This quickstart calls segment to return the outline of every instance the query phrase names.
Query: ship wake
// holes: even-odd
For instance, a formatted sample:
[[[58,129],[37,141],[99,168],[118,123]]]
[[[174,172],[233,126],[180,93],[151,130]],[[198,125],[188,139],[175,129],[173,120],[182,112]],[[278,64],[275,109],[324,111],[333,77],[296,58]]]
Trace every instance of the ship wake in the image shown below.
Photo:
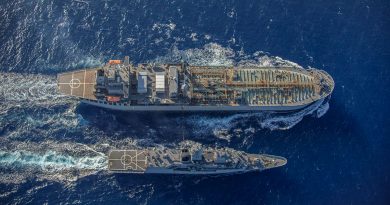
[[[242,133],[247,134],[252,134],[262,129],[275,130],[288,130],[297,124],[306,116],[311,116],[317,118],[322,117],[327,111],[329,107],[327,100],[321,100],[301,110],[287,113],[267,112],[260,112],[236,114],[226,117],[215,117],[208,115],[195,115],[186,119],[186,123],[192,127],[192,131],[198,135],[208,135],[212,132],[215,137],[223,139],[230,140],[232,136]]]
[[[51,141],[47,141],[40,143],[29,143],[25,142],[17,143],[10,141],[2,140],[3,149],[0,153],[0,171],[1,175],[0,179],[0,183],[10,184],[19,183],[28,179],[32,176],[36,176],[38,178],[65,183],[77,180],[78,179],[105,170],[107,165],[107,160],[105,154],[101,150],[89,147],[86,145],[75,143],[60,143]],[[10,179],[9,176],[18,174],[17,179]]]
[[[12,151],[10,152],[0,151],[0,162],[3,167],[7,167],[22,168],[26,166],[30,166],[38,168],[42,170],[51,172],[55,172],[74,169],[95,170],[103,170],[106,166],[105,161],[106,163],[105,157],[101,156],[89,157],[76,157],[68,155],[64,155],[55,151],[49,151],[43,154],[40,154],[27,151]]]
[[[2,82],[2,86],[0,86],[0,93],[2,94],[0,97],[0,103],[2,110],[13,107],[24,106],[38,105],[43,106],[48,106],[68,102],[70,98],[59,94],[57,91],[56,79],[55,76],[36,74],[10,73],[12,72],[0,72],[0,81]]]

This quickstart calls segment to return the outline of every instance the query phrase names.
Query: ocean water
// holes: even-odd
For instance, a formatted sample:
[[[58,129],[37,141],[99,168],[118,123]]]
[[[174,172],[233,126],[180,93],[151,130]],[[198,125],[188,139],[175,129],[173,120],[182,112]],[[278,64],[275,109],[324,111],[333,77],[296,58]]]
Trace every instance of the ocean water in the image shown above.
[[[105,1],[75,0],[56,1],[2,0],[0,7],[0,204],[55,204],[59,203],[80,204],[389,204],[390,198],[390,122],[389,118],[390,40],[390,5],[389,1],[317,0],[289,1],[285,0],[233,1],[196,0],[140,1],[109,0]],[[58,94],[56,90],[56,73],[100,65],[109,59],[120,58],[128,54],[133,62],[187,62],[197,65],[292,65],[324,69],[334,78],[336,85],[331,98],[294,113],[280,114],[269,112],[238,114],[169,114],[165,113],[141,114],[115,112],[80,104],[74,99]],[[209,145],[226,146],[253,153],[268,153],[286,157],[289,163],[284,167],[267,171],[226,177],[137,175],[111,174],[106,171],[106,152],[112,148],[152,147],[174,147],[182,141],[182,126],[186,139]]]

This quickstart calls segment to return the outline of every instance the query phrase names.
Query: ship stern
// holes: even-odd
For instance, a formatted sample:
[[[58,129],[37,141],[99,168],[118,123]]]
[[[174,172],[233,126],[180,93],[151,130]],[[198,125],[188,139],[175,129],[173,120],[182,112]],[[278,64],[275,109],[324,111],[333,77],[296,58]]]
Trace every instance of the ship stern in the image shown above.
[[[96,100],[95,94],[96,77],[97,69],[87,69],[85,70],[80,70],[69,72],[61,73],[57,75],[57,81],[58,91],[62,94],[69,96],[73,96],[85,99]]]

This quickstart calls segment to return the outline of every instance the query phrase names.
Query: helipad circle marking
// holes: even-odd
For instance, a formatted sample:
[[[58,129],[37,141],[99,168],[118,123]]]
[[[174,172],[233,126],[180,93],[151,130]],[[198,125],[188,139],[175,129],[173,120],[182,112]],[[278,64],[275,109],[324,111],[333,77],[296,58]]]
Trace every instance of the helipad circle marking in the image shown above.
[[[133,157],[132,157],[129,155],[123,155],[121,158],[121,163],[124,165],[131,165],[129,164],[133,163]]]
[[[81,83],[79,79],[74,78],[74,79],[71,80],[69,84],[71,88],[79,88],[81,84],[79,83]]]

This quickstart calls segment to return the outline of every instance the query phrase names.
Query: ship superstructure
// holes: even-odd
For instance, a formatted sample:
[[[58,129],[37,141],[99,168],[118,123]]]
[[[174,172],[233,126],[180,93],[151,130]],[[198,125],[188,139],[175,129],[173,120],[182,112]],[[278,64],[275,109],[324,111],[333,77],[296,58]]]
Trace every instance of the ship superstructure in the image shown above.
[[[286,111],[300,109],[314,102],[325,98],[330,95],[334,87],[334,81],[325,71],[314,69],[305,69],[294,67],[237,67],[215,66],[192,66],[184,63],[180,64],[141,64],[137,66],[131,65],[127,56],[124,61],[120,60],[111,60],[105,65],[99,68],[87,69],[58,74],[58,85],[61,93],[81,98],[82,102],[110,109],[134,111],[234,111],[267,110]]]
[[[157,148],[152,148],[129,150],[112,150],[109,154],[108,168],[110,172],[119,173],[174,174],[207,175],[236,174],[257,171],[261,171],[282,166],[288,162],[285,158],[277,156],[261,154],[250,154],[229,148],[213,148],[201,146],[191,146],[179,149]]]

